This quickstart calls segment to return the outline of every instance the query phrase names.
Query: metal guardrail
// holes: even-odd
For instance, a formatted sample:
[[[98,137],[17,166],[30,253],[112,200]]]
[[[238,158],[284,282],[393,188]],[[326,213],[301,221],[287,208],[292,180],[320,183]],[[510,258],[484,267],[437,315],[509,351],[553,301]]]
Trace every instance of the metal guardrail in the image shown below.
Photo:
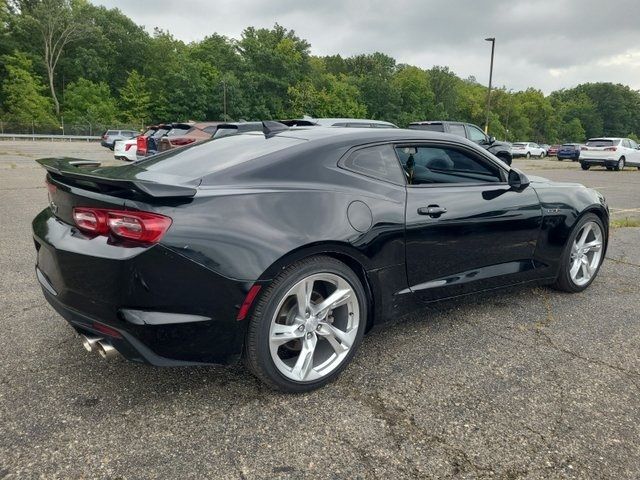
[[[98,136],[70,135],[50,134],[10,134],[0,134],[0,140],[3,139],[19,140],[20,139],[34,140],[65,141],[98,141],[102,138]]]

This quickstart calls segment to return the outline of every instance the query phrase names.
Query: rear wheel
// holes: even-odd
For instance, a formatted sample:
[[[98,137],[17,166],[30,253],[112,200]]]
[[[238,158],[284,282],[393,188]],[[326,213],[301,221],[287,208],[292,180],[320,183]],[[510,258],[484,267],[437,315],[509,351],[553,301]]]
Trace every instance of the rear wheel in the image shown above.
[[[581,166],[582,170],[588,170],[590,169],[590,165],[585,163],[581,163]]]
[[[542,159],[545,157],[545,152],[543,152],[545,151],[541,152],[539,158]]]
[[[526,153],[526,157],[528,160],[531,156],[531,153],[529,152]]]
[[[624,170],[625,164],[625,159],[626,158],[622,157],[618,160],[618,162],[615,168],[616,171],[620,171]]]
[[[568,241],[560,261],[560,271],[553,288],[572,293],[586,289],[594,280],[602,263],[604,248],[604,227],[600,219],[594,214],[589,213],[583,216],[577,223]]]
[[[282,272],[261,295],[257,303],[248,328],[245,351],[245,362],[254,375],[271,387],[286,392],[304,392],[320,387],[333,380],[352,358],[362,339],[367,317],[367,305],[365,291],[357,275],[343,263],[330,257],[320,256],[309,258],[293,264]]]

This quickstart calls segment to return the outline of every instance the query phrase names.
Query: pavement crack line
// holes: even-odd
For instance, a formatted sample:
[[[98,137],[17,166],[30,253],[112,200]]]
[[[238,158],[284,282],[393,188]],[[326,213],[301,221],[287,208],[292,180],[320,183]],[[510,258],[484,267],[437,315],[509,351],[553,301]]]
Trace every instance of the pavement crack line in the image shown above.
[[[634,262],[629,262],[619,259],[617,259],[609,257],[604,257],[608,260],[617,263],[623,264],[640,268],[640,264],[632,263]]]

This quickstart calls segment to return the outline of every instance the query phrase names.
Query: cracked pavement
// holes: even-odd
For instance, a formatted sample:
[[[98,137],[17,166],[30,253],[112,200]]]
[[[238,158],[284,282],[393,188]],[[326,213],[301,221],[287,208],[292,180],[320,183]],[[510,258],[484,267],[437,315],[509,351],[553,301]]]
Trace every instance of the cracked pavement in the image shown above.
[[[570,295],[539,287],[510,290],[460,301],[435,304],[367,335],[354,361],[334,384],[306,395],[283,395],[267,390],[240,366],[161,369],[133,364],[120,359],[108,362],[84,351],[70,328],[44,301],[33,272],[34,257],[29,221],[46,203],[43,173],[30,159],[52,151],[105,160],[109,153],[94,144],[0,143],[0,329],[0,479],[61,478],[135,479],[154,478],[220,478],[224,479],[319,478],[341,479],[362,478],[577,478],[638,478],[640,474],[640,332],[638,290],[640,275],[640,228],[615,229],[601,274],[586,293]],[[633,202],[639,198],[640,174],[629,173],[622,184],[613,198]],[[552,178],[589,175],[571,165],[542,173],[527,165],[527,172]]]

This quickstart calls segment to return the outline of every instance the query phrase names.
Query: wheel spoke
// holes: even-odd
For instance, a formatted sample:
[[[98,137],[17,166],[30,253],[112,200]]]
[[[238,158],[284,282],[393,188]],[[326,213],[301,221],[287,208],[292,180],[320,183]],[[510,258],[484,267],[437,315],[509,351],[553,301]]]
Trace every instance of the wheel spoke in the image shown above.
[[[570,271],[570,276],[575,280],[582,264],[580,258],[576,258],[575,260],[574,258]]]
[[[323,318],[326,313],[330,310],[337,308],[340,306],[345,304],[351,298],[352,294],[352,289],[338,289],[331,294],[331,295],[318,305],[314,306],[314,312],[318,317]]]
[[[587,281],[590,277],[589,268],[588,269],[589,264],[587,260],[583,259],[580,263],[580,267],[582,272],[582,278]]]
[[[602,247],[602,242],[598,240],[594,240],[594,241],[588,243],[582,246],[584,247],[581,248],[588,249],[588,251],[599,251]]]
[[[313,358],[317,342],[317,338],[315,334],[311,334],[309,338],[305,337],[302,343],[302,348],[298,358],[292,370],[293,375],[300,380],[305,380],[309,374],[313,367]]]
[[[579,239],[576,243],[581,249],[584,245],[588,236],[592,229],[591,224],[587,223],[584,227]]]
[[[342,351],[347,350],[352,346],[354,339],[355,329],[348,332],[343,331],[328,323],[321,323],[318,333],[329,341],[335,349],[336,348],[332,342],[339,343],[341,347],[341,351],[335,350],[338,354]]]
[[[274,324],[272,329],[270,341],[274,344],[279,345],[283,344],[295,339],[302,337],[304,334],[304,330],[300,330],[300,324],[288,325],[278,324]]]
[[[314,280],[310,279],[306,279],[300,283],[296,289],[295,294],[297,302],[298,311],[298,315],[301,319],[305,319],[305,314],[310,310],[311,306],[311,297],[313,290]]]

